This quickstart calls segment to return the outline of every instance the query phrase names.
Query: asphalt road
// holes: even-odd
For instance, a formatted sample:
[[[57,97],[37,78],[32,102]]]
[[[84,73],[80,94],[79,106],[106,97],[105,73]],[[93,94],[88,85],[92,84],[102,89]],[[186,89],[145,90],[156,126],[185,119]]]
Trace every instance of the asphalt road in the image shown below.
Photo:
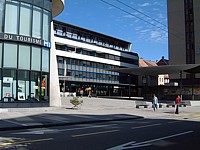
[[[0,136],[0,149],[34,150],[100,150],[121,150],[125,149],[160,150],[160,149],[165,150],[174,149],[178,150],[199,149],[200,145],[199,138],[200,140],[200,118],[194,114],[192,116],[186,117],[185,120],[161,119],[141,119],[135,120],[117,121],[107,122],[95,124],[87,124],[68,126],[57,127],[47,128],[33,129],[10,131],[1,131]]]

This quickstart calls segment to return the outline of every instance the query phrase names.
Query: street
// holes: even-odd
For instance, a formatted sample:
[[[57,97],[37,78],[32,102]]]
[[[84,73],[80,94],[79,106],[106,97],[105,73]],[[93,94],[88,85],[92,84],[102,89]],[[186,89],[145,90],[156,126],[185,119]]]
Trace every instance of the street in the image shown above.
[[[90,124],[82,124],[70,126],[63,126],[55,127],[20,130],[6,131],[1,131],[0,136],[0,149],[7,149],[30,150],[39,150],[43,149],[54,150],[106,150],[139,149],[145,150],[170,149],[182,150],[187,149],[193,149],[200,146],[199,140],[200,138],[200,113],[192,114],[186,116],[179,116],[185,119],[161,119],[157,118],[151,119],[141,119],[118,121],[113,121],[100,123]]]

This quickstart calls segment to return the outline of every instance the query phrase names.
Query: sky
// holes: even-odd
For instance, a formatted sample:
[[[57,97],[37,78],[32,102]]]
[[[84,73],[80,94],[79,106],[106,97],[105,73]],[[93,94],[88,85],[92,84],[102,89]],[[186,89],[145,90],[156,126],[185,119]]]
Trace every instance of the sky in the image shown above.
[[[164,55],[164,58],[168,59],[168,44],[167,21],[167,0],[65,0],[65,7],[62,13],[54,19],[70,24],[90,30],[104,34],[113,37],[127,41],[132,43],[131,51],[137,53],[138,53],[139,57],[147,60],[156,61],[160,60]]]

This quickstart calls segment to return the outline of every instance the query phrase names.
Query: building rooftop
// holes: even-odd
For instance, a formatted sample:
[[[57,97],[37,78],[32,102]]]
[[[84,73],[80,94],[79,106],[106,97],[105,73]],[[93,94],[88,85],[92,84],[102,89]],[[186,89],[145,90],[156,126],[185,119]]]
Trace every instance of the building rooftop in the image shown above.
[[[139,59],[139,67],[147,67],[154,66],[158,66],[156,63],[156,62],[151,61],[142,59]]]

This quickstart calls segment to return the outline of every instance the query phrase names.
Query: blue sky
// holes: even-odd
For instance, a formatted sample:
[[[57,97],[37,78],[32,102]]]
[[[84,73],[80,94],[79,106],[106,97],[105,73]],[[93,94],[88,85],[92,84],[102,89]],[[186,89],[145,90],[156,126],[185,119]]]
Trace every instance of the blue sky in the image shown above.
[[[65,8],[61,14],[54,19],[87,29],[104,34],[124,40],[132,43],[131,51],[138,53],[139,57],[144,59],[153,61],[160,60],[163,55],[168,60],[168,50],[167,17],[167,4],[166,0],[119,0],[129,6],[131,7],[126,6],[116,0],[103,0],[113,5],[107,4],[101,0],[65,0]],[[145,14],[156,20],[153,20],[143,15]],[[121,10],[118,9],[113,6],[119,7]],[[142,12],[142,14],[135,10]],[[131,9],[130,7],[135,8]]]

